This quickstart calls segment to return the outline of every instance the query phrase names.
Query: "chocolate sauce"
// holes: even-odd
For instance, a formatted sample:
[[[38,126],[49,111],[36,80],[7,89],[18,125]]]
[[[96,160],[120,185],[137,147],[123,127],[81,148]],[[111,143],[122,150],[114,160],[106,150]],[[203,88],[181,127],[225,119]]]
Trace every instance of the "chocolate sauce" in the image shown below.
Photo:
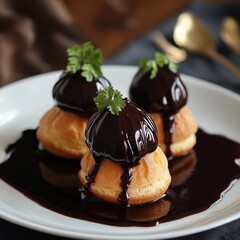
[[[130,99],[138,105],[142,109],[148,112],[157,112],[163,116],[163,121],[165,132],[165,142],[167,149],[167,155],[171,155],[170,146],[172,142],[172,131],[174,123],[173,115],[177,113],[187,102],[187,90],[182,81],[178,73],[172,72],[166,64],[164,67],[158,68],[158,72],[155,78],[150,79],[150,72],[144,72],[143,70],[139,70],[134,77],[132,83],[130,87],[129,93]]]
[[[129,197],[128,193],[128,189],[130,185],[132,178],[132,169],[133,168],[122,165],[123,171],[123,175],[121,177],[121,187],[122,191],[119,196],[118,199],[118,200],[122,207],[123,206],[127,206],[128,204]]]
[[[95,178],[96,175],[99,169],[100,165],[100,164],[99,162],[95,164],[90,170],[87,177],[86,178],[87,182],[85,186],[85,188],[89,188],[92,182],[94,182]]]
[[[113,115],[108,109],[104,109],[93,114],[88,123],[85,134],[86,143],[95,160],[95,164],[100,164],[102,159],[107,158],[117,163],[122,164],[123,170],[123,175],[121,179],[121,184],[122,192],[119,197],[119,202],[124,205],[127,205],[128,198],[127,193],[128,187],[131,181],[131,168],[139,164],[140,159],[148,153],[154,152],[158,144],[157,130],[155,125],[151,118],[127,99],[125,99],[126,106],[119,112],[119,115]],[[95,170],[94,173],[90,173],[91,177],[87,176],[87,182],[84,188],[89,188],[91,183],[90,183],[97,173]]]
[[[157,201],[140,206],[122,207],[103,202],[93,197],[86,200],[81,199],[78,189],[77,174],[80,169],[80,165],[78,161],[66,160],[52,155],[38,149],[38,142],[35,134],[36,130],[29,130],[24,132],[22,137],[18,141],[7,148],[8,155],[8,159],[0,165],[0,178],[24,194],[31,199],[44,207],[61,214],[75,218],[111,225],[120,226],[153,226],[163,222],[170,221],[191,215],[203,211],[219,200],[221,195],[230,185],[233,180],[240,178],[240,167],[237,161],[240,157],[240,144],[222,136],[216,135],[211,135],[199,129],[197,136],[197,144],[193,152],[183,157],[179,157],[174,159],[169,162],[169,166],[172,177],[172,183],[165,197]],[[64,184],[61,190],[60,186],[63,177],[67,179],[75,179],[67,188]],[[71,189],[71,191],[66,191],[66,188]]]
[[[96,162],[95,163],[90,170],[87,176],[86,177],[87,182],[86,183],[81,189],[80,187],[81,197],[82,199],[86,199],[90,196],[92,196],[92,195],[89,189],[90,189],[91,185],[95,180],[96,175],[97,175],[100,165],[100,161]]]
[[[98,110],[94,102],[93,98],[96,97],[98,91],[102,89],[107,86],[111,85],[107,79],[103,77],[93,79],[93,81],[89,82],[82,76],[80,71],[74,74],[70,74],[63,72],[59,79],[53,88],[53,98],[55,99],[58,106],[66,110],[72,111],[77,114],[89,116]]]
[[[174,115],[169,115],[165,114],[164,116],[163,114],[163,123],[164,129],[165,143],[166,147],[165,154],[168,159],[172,159],[170,146],[172,143],[172,136],[174,129]]]

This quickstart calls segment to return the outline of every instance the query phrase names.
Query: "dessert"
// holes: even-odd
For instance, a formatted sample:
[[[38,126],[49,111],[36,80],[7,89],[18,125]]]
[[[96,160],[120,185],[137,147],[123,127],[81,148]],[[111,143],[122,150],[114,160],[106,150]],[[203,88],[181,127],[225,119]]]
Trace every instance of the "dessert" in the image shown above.
[[[108,80],[102,76],[101,67],[103,60],[102,54],[99,49],[95,49],[91,44],[87,42],[81,46],[77,45],[68,49],[68,65],[53,88],[53,97],[56,103],[49,111],[44,114],[40,121],[38,130],[37,131],[37,136],[44,149],[55,155],[66,158],[73,159],[78,159],[82,157],[87,150],[84,137],[85,130],[89,117],[98,110],[93,100],[96,95],[98,90],[102,89],[106,86],[111,86]]]
[[[165,196],[156,201],[140,205],[133,205],[126,208],[116,204],[111,204],[92,197],[80,201],[78,188],[79,184],[77,180],[79,172],[79,161],[69,161],[53,155],[39,149],[39,142],[36,136],[36,129],[24,129],[21,136],[13,142],[6,144],[6,156],[0,164],[0,177],[6,188],[10,185],[13,190],[23,194],[22,200],[25,202],[33,201],[44,208],[60,214],[63,219],[65,216],[90,222],[90,225],[97,223],[120,227],[126,226],[131,227],[140,226],[144,227],[160,225],[162,223],[184,218],[204,211],[214,205],[219,204],[220,200],[228,198],[231,190],[235,195],[236,185],[240,177],[240,166],[239,162],[240,154],[240,144],[237,142],[223,136],[210,134],[199,128],[197,134],[197,143],[193,151],[189,154],[182,156],[174,157],[174,161],[168,161],[170,173],[172,177],[171,184]],[[11,193],[3,196],[6,200],[10,199],[10,204],[13,195]],[[33,216],[38,215],[39,211],[32,212]],[[4,131],[2,136],[6,135]],[[9,141],[6,137],[6,143]]]
[[[188,153],[196,143],[196,137],[197,125],[191,113],[186,105],[187,101],[187,90],[182,81],[177,70],[177,65],[173,63],[164,55],[160,53],[155,53],[155,59],[141,59],[140,64],[140,68],[134,77],[129,91],[130,99],[137,104],[140,108],[145,110],[153,119],[157,127],[159,145],[169,159],[174,156],[179,156]]]
[[[157,145],[157,135],[156,127],[151,118],[127,99],[123,99],[121,93],[111,87],[107,87],[99,92],[98,96],[95,98],[96,104],[101,110],[92,115],[87,126],[85,135],[86,139],[86,143],[89,149],[85,154],[81,161],[81,169],[78,174],[81,182],[84,186],[83,191],[84,193],[89,191],[94,195],[103,200],[114,203],[118,203],[125,206],[130,205],[141,204],[153,201],[163,196],[169,186],[171,179],[168,168],[168,162],[163,152]]]

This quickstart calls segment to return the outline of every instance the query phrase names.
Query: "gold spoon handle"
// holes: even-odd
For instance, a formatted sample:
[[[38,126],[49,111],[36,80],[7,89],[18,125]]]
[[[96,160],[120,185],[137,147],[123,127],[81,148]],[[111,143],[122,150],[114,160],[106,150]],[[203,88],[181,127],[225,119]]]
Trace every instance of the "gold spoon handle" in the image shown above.
[[[156,46],[160,48],[166,53],[170,60],[171,60],[176,63],[178,63],[183,61],[186,59],[187,55],[186,51],[175,46],[170,43],[161,32],[155,32],[150,35],[150,39],[156,44]]]
[[[208,55],[211,57],[215,60],[221,63],[222,64],[232,72],[239,81],[240,79],[240,67],[239,67],[231,61],[222,55],[215,51],[210,51],[209,50]]]

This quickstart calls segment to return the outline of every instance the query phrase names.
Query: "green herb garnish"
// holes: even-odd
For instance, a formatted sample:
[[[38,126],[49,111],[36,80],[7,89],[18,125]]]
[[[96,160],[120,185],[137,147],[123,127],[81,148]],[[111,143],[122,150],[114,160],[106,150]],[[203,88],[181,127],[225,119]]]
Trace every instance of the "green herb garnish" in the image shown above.
[[[87,82],[91,82],[94,78],[98,78],[102,76],[101,66],[103,63],[104,59],[102,53],[100,49],[95,49],[93,45],[89,42],[87,42],[82,45],[76,45],[72,47],[67,49],[68,57],[68,63],[65,71],[70,74],[73,74],[81,70],[81,75],[85,78]]]
[[[95,103],[99,110],[107,108],[113,115],[118,115],[119,113],[125,106],[126,105],[124,100],[120,91],[116,90],[111,86],[108,86],[103,89],[98,91],[98,95],[94,98]]]
[[[158,72],[158,68],[160,67],[163,67],[164,65],[168,65],[169,69],[173,72],[177,72],[178,68],[178,64],[174,63],[167,58],[167,56],[159,52],[158,52],[154,54],[154,59],[142,58],[140,59],[139,64],[140,69],[145,70],[143,71],[147,72],[151,71],[150,77],[151,79],[155,78]]]

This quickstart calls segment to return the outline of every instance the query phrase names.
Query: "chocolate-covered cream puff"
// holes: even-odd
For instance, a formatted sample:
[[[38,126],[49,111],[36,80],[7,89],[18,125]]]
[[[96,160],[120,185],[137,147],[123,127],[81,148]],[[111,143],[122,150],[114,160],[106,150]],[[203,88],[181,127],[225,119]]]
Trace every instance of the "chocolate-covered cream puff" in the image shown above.
[[[90,116],[98,110],[93,100],[99,90],[110,85],[109,81],[102,76],[101,68],[100,68],[103,61],[102,53],[99,49],[95,49],[90,43],[86,43],[81,46],[77,45],[67,50],[69,59],[67,67],[53,87],[53,97],[56,103],[41,119],[39,125],[37,132],[37,137],[44,148],[51,153],[58,156],[71,159],[78,159],[82,157],[87,150],[84,136],[87,123]]]
[[[123,205],[130,205],[141,204],[153,201],[164,195],[168,188],[171,180],[168,168],[168,162],[162,150],[158,147],[157,130],[155,125],[151,118],[127,99],[123,99],[120,93],[109,86],[99,92],[98,97],[94,99],[101,110],[92,115],[87,126],[85,136],[87,145],[89,149],[82,159],[79,175],[80,180],[84,186],[82,192],[90,192],[99,198],[106,201]]]
[[[145,110],[153,119],[157,127],[159,145],[169,159],[174,156],[184,155],[192,149],[196,143],[196,138],[195,134],[197,130],[197,125],[191,113],[186,105],[188,96],[186,87],[185,87],[177,70],[177,65],[169,61],[169,59],[164,55],[160,53],[155,53],[155,59],[142,59],[140,63],[140,67],[133,79],[129,92],[130,99],[137,104],[140,108]]]

